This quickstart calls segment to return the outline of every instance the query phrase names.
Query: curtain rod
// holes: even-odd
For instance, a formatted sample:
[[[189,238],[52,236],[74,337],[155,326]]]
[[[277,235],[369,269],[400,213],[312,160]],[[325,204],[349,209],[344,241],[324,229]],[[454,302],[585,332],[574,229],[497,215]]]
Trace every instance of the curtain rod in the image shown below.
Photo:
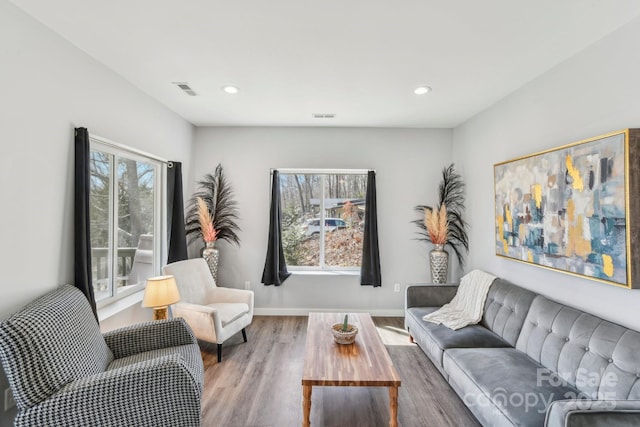
[[[307,169],[285,168],[270,168],[270,174],[271,176],[275,170],[281,173],[296,174],[335,174],[339,175],[358,174],[363,174],[371,171],[375,173],[377,171],[374,169]]]
[[[165,164],[170,168],[173,167],[173,162],[149,153],[117,143],[106,138],[94,135],[89,132],[89,138],[95,140],[100,143],[117,149],[127,151],[139,155],[144,156]]]

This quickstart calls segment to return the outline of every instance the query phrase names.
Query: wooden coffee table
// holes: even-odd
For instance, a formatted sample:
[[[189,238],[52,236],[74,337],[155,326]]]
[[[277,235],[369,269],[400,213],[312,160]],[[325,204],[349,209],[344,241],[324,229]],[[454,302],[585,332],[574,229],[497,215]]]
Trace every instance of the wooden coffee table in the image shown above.
[[[303,390],[303,427],[310,426],[312,386],[377,386],[389,388],[390,411],[390,427],[397,427],[398,397],[398,388],[401,384],[401,380],[379,335],[369,314],[364,313],[349,313],[349,323],[356,325],[359,331],[354,344],[342,345],[335,343],[330,329],[333,324],[342,322],[345,314],[329,313],[309,313],[302,382]]]

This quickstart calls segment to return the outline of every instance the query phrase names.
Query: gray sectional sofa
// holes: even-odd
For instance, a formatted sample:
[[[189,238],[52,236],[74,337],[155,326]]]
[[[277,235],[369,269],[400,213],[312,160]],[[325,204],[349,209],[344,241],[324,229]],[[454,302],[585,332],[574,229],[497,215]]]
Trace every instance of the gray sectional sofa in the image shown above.
[[[425,353],[483,426],[608,426],[640,426],[640,333],[561,304],[499,278],[497,278],[489,290],[481,322],[456,331],[422,320],[423,315],[434,311],[452,299],[458,288],[454,285],[415,285],[407,287],[405,303],[405,324],[411,337]]]

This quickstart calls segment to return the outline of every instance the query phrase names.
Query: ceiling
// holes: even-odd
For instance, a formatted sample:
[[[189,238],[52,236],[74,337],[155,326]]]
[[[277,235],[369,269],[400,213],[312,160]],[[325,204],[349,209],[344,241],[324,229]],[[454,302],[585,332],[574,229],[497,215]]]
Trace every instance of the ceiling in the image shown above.
[[[11,0],[14,4],[155,99],[196,126],[252,126],[455,127],[559,63],[640,15],[640,1],[634,0],[395,0],[120,0],[98,1],[76,0]],[[187,82],[198,96],[187,96],[171,82]],[[240,87],[240,93],[231,96],[220,90],[225,84]],[[426,84],[434,90],[423,96],[414,95],[413,89]],[[312,113],[334,113],[336,118],[312,119]]]

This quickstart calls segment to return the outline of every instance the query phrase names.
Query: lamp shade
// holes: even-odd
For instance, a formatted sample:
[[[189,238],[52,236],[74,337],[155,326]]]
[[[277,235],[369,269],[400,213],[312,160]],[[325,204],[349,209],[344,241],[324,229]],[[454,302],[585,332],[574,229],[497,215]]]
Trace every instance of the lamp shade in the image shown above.
[[[144,296],[142,303],[142,307],[164,307],[177,302],[180,300],[180,296],[174,276],[170,275],[162,276],[148,278]]]

